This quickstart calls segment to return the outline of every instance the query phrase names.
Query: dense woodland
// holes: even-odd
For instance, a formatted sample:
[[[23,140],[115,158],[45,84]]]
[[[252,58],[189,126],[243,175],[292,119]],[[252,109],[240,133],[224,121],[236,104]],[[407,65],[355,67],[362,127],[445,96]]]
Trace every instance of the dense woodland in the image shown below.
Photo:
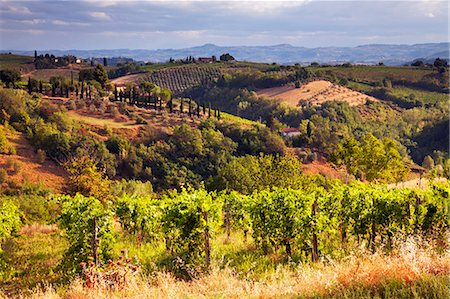
[[[119,289],[134,272],[150,276],[159,271],[167,271],[179,279],[193,280],[215,267],[230,268],[245,279],[256,279],[280,266],[293,269],[306,263],[342,261],[362,250],[367,254],[393,254],[407,241],[412,239],[438,256],[448,253],[450,175],[449,144],[448,65],[437,59],[434,65],[416,65],[411,67],[359,66],[322,66],[315,64],[307,67],[238,63],[226,55],[210,65],[171,62],[166,65],[138,66],[131,63],[110,67],[99,65],[83,69],[69,77],[54,76],[48,81],[23,78],[13,69],[1,69],[0,106],[0,154],[14,156],[17,151],[7,137],[14,133],[23,135],[43,161],[51,161],[66,171],[67,178],[60,194],[27,182],[20,184],[8,177],[21,168],[11,161],[11,169],[0,169],[0,289],[8,296],[37,286],[41,280],[64,285],[79,275],[87,288],[103,282]],[[289,84],[297,87],[315,79],[325,79],[363,92],[381,100],[358,106],[335,100],[314,106],[306,102],[291,108],[277,100],[258,97],[256,93],[259,89]],[[36,264],[25,268],[16,258],[24,238],[29,242],[52,243],[51,258],[37,258]],[[81,111],[99,118],[124,119],[136,126],[134,135],[105,125],[100,128],[76,120],[72,115]],[[346,176],[340,180],[302,173],[302,164],[317,160],[319,156],[335,168],[345,169]],[[425,178],[445,178],[422,189],[396,188],[385,184],[403,182],[412,169],[421,169]],[[131,73],[146,71],[146,67],[154,68],[138,82],[115,86],[110,79]],[[20,230],[33,224],[52,225],[52,233],[24,236]],[[157,117],[170,122],[179,119],[181,123],[166,126],[163,130],[151,121]],[[292,138],[282,138],[281,130],[287,127],[298,128],[300,133]],[[152,112],[153,118],[144,118],[144,111]],[[446,280],[434,286],[440,291]]]

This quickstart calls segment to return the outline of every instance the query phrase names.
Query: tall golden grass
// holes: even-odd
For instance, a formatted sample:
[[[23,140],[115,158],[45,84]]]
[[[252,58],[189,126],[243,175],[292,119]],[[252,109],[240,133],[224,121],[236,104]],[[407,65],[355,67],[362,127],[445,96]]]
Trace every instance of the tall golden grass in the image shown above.
[[[56,289],[51,286],[42,287],[33,291],[27,298],[69,298],[73,299],[90,298],[251,298],[294,297],[344,297],[349,298],[370,297],[378,297],[376,292],[383,292],[399,298],[407,298],[413,296],[419,298],[426,294],[428,298],[439,298],[443,296],[450,296],[450,250],[440,254],[436,254],[429,248],[420,247],[413,241],[408,241],[389,255],[381,253],[369,254],[365,252],[358,252],[341,261],[322,261],[318,263],[300,265],[295,268],[288,265],[282,266],[271,272],[264,274],[262,279],[251,279],[242,274],[238,275],[229,267],[221,268],[214,266],[210,272],[190,281],[177,280],[172,274],[160,272],[147,276],[139,274],[129,278],[126,286],[119,289],[108,287],[107,283],[101,284],[94,288],[87,288],[81,279],[75,279],[66,289]],[[396,289],[407,289],[411,290],[396,294]],[[430,287],[421,283],[427,281]]]

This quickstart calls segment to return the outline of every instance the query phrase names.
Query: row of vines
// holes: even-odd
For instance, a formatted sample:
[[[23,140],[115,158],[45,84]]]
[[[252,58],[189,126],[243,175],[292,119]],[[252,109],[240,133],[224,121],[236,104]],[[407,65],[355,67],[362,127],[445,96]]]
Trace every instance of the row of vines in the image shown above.
[[[190,66],[188,67],[184,67],[170,68],[157,71],[153,72],[146,77],[145,81],[153,82],[159,86],[169,89],[176,95],[188,89],[205,83],[206,82],[210,82],[221,77],[222,74],[218,68],[210,67],[194,67]]]
[[[123,195],[110,204],[79,195],[62,197],[62,213],[59,219],[61,227],[65,230],[71,245],[66,254],[66,260],[71,271],[80,271],[79,264],[92,258],[98,263],[109,258],[109,249],[114,239],[112,220],[116,219],[121,225],[123,231],[138,242],[164,242],[167,255],[186,265],[208,268],[210,264],[212,247],[211,239],[217,234],[242,234],[247,242],[252,242],[261,254],[278,253],[291,259],[316,261],[323,257],[331,257],[356,247],[365,246],[370,250],[390,250],[399,241],[413,235],[433,240],[438,248],[446,248],[446,237],[450,223],[449,205],[450,185],[446,184],[434,184],[429,190],[390,189],[362,184],[346,185],[339,184],[328,188],[316,187],[305,190],[297,190],[282,188],[269,189],[245,196],[235,192],[210,192],[192,189],[169,193],[159,198]]]

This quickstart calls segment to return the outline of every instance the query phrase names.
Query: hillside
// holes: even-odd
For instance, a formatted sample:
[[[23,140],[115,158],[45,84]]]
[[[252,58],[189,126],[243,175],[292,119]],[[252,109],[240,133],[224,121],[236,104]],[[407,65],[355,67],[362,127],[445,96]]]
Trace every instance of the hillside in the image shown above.
[[[319,105],[327,101],[342,101],[346,102],[351,106],[363,105],[367,100],[376,101],[375,98],[339,85],[323,80],[318,80],[303,84],[300,88],[296,88],[293,86],[286,86],[263,89],[257,92],[258,96],[278,99],[294,107],[300,106],[302,102],[308,102],[312,105]]]
[[[40,185],[51,190],[56,193],[62,192],[67,174],[62,167],[58,165],[53,161],[48,158],[43,158],[39,156],[33,146],[28,142],[23,134],[16,132],[15,133],[9,132],[7,135],[9,142],[13,145],[16,150],[16,155],[8,155],[0,154],[0,168],[7,170],[8,178],[13,181],[19,186],[25,183],[30,183]]]
[[[234,56],[237,60],[262,62],[269,63],[275,62],[280,63],[308,63],[316,61],[322,63],[338,63],[349,62],[371,64],[376,64],[381,61],[388,65],[402,65],[420,57],[435,58],[444,53],[448,53],[449,43],[430,43],[426,44],[402,45],[375,44],[352,47],[330,47],[310,48],[293,46],[288,44],[284,44],[269,46],[221,46],[210,44],[189,48],[177,49],[140,50],[124,49],[100,50],[45,50],[56,55],[64,55],[69,53],[78,57],[88,58],[89,57],[115,57],[119,56],[131,58],[141,61],[163,62],[168,61],[171,57],[175,59],[183,59],[188,56],[203,57],[209,57],[213,55],[219,56],[224,53],[229,53]],[[12,51],[15,53],[25,55],[32,55],[33,51]]]

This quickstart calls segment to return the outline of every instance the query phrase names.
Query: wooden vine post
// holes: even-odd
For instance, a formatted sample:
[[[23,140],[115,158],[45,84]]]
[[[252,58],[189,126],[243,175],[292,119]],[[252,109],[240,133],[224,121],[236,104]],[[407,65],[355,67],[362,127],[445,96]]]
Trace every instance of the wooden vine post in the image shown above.
[[[208,222],[208,214],[205,210],[203,213],[203,217],[205,221],[206,225],[204,233],[205,245],[205,261],[207,269],[209,269],[210,265],[210,255],[211,251],[210,240],[210,236]]]
[[[312,210],[313,222],[314,223],[313,228],[313,232],[312,241],[313,245],[312,252],[312,260],[313,262],[317,262],[318,260],[318,242],[317,235],[315,230],[317,226],[316,213],[318,205],[317,200],[316,198],[312,206]]]
[[[95,217],[93,220],[93,236],[92,241],[93,255],[94,263],[97,267],[99,265],[98,252],[98,233],[97,220]]]

